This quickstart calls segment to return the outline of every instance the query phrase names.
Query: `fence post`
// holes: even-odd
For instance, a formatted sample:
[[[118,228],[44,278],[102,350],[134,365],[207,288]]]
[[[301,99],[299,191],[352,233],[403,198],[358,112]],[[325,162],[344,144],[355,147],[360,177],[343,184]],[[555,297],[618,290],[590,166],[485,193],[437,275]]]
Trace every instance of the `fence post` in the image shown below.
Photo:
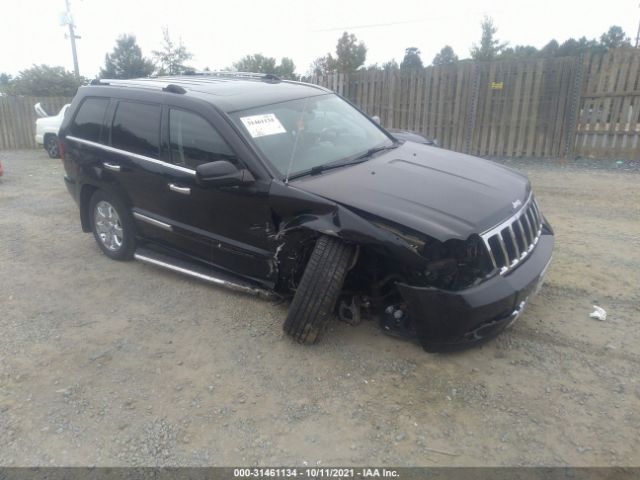
[[[469,100],[470,104],[468,110],[468,115],[465,124],[465,136],[464,153],[470,154],[475,126],[477,110],[478,99],[480,83],[480,62],[474,62],[473,69],[473,77],[472,82],[471,95]]]
[[[387,118],[384,125],[388,128],[394,128],[394,99],[396,79],[395,71],[392,70],[388,72],[390,78],[390,82],[388,92],[388,101]]]
[[[564,156],[565,158],[574,152],[577,129],[578,111],[581,100],[583,79],[584,62],[585,54],[581,52],[574,64],[574,80],[570,94],[570,101],[569,110],[565,119],[566,125],[564,143]]]

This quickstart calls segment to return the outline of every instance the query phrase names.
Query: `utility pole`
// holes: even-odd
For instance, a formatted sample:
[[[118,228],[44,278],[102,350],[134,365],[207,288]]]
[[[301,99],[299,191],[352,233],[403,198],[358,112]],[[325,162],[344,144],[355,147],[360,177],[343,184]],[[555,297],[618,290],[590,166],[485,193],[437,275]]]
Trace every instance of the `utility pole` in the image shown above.
[[[66,22],[68,26],[72,52],[75,76],[79,78],[79,70],[77,54],[76,45],[76,39],[80,39],[80,36],[76,36],[75,31],[75,27],[71,13],[70,8],[70,4],[69,0],[65,0],[66,6]]]
[[[638,29],[635,41],[635,48],[638,48],[640,44],[640,22],[638,28]],[[639,5],[640,7],[640,4]]]

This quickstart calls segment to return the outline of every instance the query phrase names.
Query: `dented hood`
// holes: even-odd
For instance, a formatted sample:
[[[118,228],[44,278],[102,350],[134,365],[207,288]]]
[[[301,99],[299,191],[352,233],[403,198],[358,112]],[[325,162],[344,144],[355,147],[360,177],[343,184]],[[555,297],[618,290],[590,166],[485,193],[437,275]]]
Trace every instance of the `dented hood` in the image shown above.
[[[465,239],[474,233],[482,233],[514,214],[527,199],[530,191],[530,183],[524,175],[496,163],[475,157],[407,141],[395,149],[379,154],[364,163],[328,171],[319,175],[303,177],[293,183],[296,187],[346,206],[367,217],[374,216],[428,235],[442,241],[453,238]]]

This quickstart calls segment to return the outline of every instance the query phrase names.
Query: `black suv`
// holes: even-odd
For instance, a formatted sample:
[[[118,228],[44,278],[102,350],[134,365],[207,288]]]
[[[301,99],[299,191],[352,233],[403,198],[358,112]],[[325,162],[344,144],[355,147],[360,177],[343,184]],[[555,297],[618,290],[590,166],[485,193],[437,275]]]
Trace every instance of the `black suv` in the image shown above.
[[[134,258],[218,284],[259,294],[293,297],[283,329],[300,342],[315,342],[334,313],[354,325],[367,316],[379,319],[385,331],[418,339],[428,352],[452,349],[489,339],[515,320],[535,292],[550,261],[554,242],[552,229],[539,210],[526,177],[499,164],[422,144],[398,140],[346,100],[319,86],[281,80],[271,75],[213,74],[131,80],[103,80],[79,89],[59,132],[67,187],[79,206],[82,230],[93,233],[101,251],[114,260]]]

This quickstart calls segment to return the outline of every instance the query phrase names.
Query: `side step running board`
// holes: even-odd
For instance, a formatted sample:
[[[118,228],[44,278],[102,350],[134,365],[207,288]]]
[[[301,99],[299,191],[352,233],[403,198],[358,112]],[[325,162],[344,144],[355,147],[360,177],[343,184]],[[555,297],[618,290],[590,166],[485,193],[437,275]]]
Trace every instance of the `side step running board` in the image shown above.
[[[138,248],[134,254],[134,259],[147,263],[190,276],[217,285],[223,286],[232,290],[255,295],[266,298],[273,298],[278,296],[270,291],[249,284],[245,284],[233,279],[227,278],[228,276],[223,273],[219,273],[196,264],[194,264],[153,251],[142,248]]]

